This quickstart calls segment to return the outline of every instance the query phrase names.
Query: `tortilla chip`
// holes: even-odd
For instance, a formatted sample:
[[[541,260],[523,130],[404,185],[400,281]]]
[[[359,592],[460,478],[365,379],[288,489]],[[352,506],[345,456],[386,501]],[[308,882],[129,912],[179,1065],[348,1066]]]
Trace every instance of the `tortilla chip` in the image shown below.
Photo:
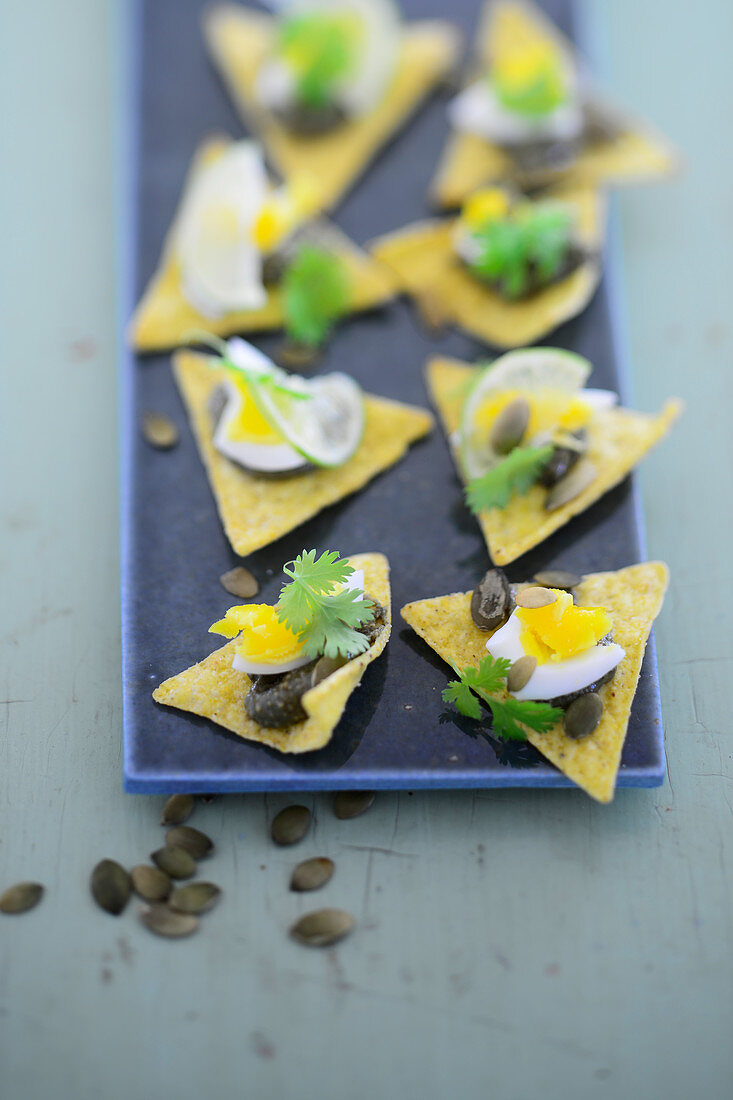
[[[366,667],[383,652],[391,632],[391,608],[388,559],[380,553],[353,555],[349,559],[355,570],[364,569],[365,591],[381,603],[385,610],[386,625],[370,648],[337,670],[303,695],[301,702],[308,718],[282,729],[263,727],[252,720],[245,711],[244,700],[251,683],[249,675],[232,669],[231,663],[237,641],[229,642],[201,662],[166,680],[152,694],[157,702],[208,718],[246,740],[259,742],[285,753],[303,753],[320,749],[328,743],[352,692],[360,682]]]
[[[648,451],[663,437],[681,413],[683,407],[680,401],[670,398],[656,416],[617,407],[596,413],[588,430],[588,456],[598,471],[598,475],[584,491],[565,505],[551,512],[544,511],[547,489],[535,484],[524,496],[513,495],[505,509],[494,508],[478,517],[492,560],[497,565],[507,564],[542,542],[574,516],[583,512],[614,486],[623,480]],[[426,363],[427,383],[431,397],[439,412],[449,439],[458,427],[462,405],[473,377],[478,369],[456,360],[433,358]],[[454,451],[454,457],[460,475],[460,468]]]
[[[138,352],[150,352],[168,349],[189,342],[192,333],[204,331],[224,337],[234,334],[277,329],[283,327],[285,322],[281,291],[278,285],[268,288],[266,305],[259,309],[232,312],[214,320],[201,314],[189,303],[182,291],[180,266],[175,251],[176,219],[165,242],[159,264],[131,320],[128,339]],[[352,290],[350,312],[361,312],[378,306],[395,296],[395,287],[387,272],[331,223],[322,218],[330,249],[344,261],[349,271]],[[186,194],[193,185],[197,173],[220,157],[231,143],[231,139],[222,137],[208,140],[198,150],[187,178],[177,217],[182,209]]]
[[[668,569],[664,563],[654,562],[631,566],[618,571],[586,575],[576,593],[579,605],[604,605],[613,615],[613,637],[626,651],[613,679],[599,690],[604,706],[602,718],[595,732],[584,740],[574,740],[565,734],[561,721],[544,735],[527,730],[528,740],[556,767],[591,796],[601,802],[612,801],[632,704],[638,681],[647,640],[654,620],[660,611],[668,582]],[[486,655],[485,644],[491,633],[480,631],[473,623],[470,612],[471,592],[465,592],[418,601],[401,608],[402,618],[457,672],[468,666],[476,666]]]
[[[324,209],[334,206],[364,170],[377,151],[409,117],[427,95],[455,66],[459,56],[461,41],[456,28],[444,21],[408,22],[403,31],[402,57],[393,82],[380,104],[368,114],[324,134],[307,137],[294,135],[260,104],[254,93],[255,77],[260,64],[269,51],[275,23],[272,18],[239,5],[225,5],[210,9],[204,20],[204,34],[211,56],[247,126],[260,134],[275,169],[286,179],[297,171],[308,171],[318,178],[325,192]]]
[[[208,475],[227,537],[236,553],[245,556],[269,544],[300,525],[323,509],[362,487],[377,474],[397,462],[411,443],[425,435],[434,423],[428,411],[380,397],[365,395],[366,423],[363,439],[357,451],[343,466],[332,469],[320,468],[290,477],[269,478],[250,474],[216,450],[213,444],[213,429],[207,405],[211,392],[226,376],[225,371],[210,368],[204,355],[182,350],[173,357],[174,374],[185,403],[200,453]]]
[[[423,301],[429,309],[434,301],[445,322],[451,322],[488,343],[503,348],[520,347],[537,341],[584,309],[597,287],[601,273],[600,252],[604,236],[605,202],[596,190],[579,187],[558,187],[547,193],[547,198],[567,203],[576,209],[578,240],[592,255],[567,276],[519,301],[510,301],[472,275],[456,255],[452,245],[454,219],[418,223],[378,239],[371,247],[373,257],[389,266],[398,278],[402,288],[415,297],[418,307]]]
[[[578,185],[603,186],[633,183],[669,174],[678,168],[680,158],[672,146],[644,123],[594,96],[594,107],[618,126],[617,132],[582,149],[569,167],[554,174],[553,178]],[[516,178],[516,166],[509,152],[475,134],[454,131],[448,141],[431,188],[433,197],[439,206],[449,209],[459,206],[467,196],[479,186]],[[492,56],[506,49],[505,42],[550,37],[573,57],[575,52],[573,47],[535,5],[527,0],[487,0],[476,40],[477,68],[480,73],[490,66]],[[470,79],[476,80],[475,70]]]

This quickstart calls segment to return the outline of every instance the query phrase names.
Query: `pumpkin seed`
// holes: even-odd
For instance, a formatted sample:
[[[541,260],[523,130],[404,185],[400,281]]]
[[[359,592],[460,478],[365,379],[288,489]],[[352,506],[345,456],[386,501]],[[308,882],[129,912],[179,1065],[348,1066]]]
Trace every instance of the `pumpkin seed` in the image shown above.
[[[321,656],[313,667],[311,674],[311,686],[314,687],[319,683],[345,664],[348,658],[342,656],[334,657]]]
[[[195,800],[193,795],[189,794],[174,794],[166,801],[162,814],[161,821],[161,825],[167,825],[171,826],[183,824],[190,816],[195,806]]]
[[[582,739],[592,734],[600,722],[603,712],[603,702],[597,693],[591,692],[580,696],[572,702],[565,713],[563,720],[563,726],[566,734],[573,739]]]
[[[506,405],[495,421],[489,437],[489,443],[491,447],[497,454],[506,455],[520,444],[528,426],[530,415],[530,407],[528,401],[523,397],[517,397]]]
[[[127,905],[131,891],[131,882],[129,874],[120,864],[113,860],[105,859],[97,864],[93,870],[90,881],[91,892],[97,904],[106,911],[114,915],[119,915]]]
[[[140,920],[151,931],[158,935],[170,938],[180,938],[190,935],[199,929],[199,922],[197,917],[191,914],[176,912],[163,905],[153,905],[148,907],[142,907],[139,913]]]
[[[170,878],[164,871],[157,867],[143,864],[132,867],[130,874],[133,889],[139,897],[147,901],[162,901],[169,897],[172,886]]]
[[[214,844],[206,834],[192,827],[183,825],[172,828],[166,834],[166,841],[169,846],[184,849],[194,860],[199,860],[211,854],[214,849]]]
[[[32,882],[20,882],[6,889],[0,897],[0,912],[7,914],[18,914],[28,911],[36,906],[40,901],[44,892],[44,887],[40,884]]]
[[[333,861],[324,857],[317,857],[302,862],[295,867],[291,876],[290,889],[297,892],[304,892],[319,889],[331,879],[335,868]]]
[[[248,599],[256,596],[259,590],[258,582],[251,572],[242,566],[238,566],[222,574],[219,579],[224,589],[231,594],[242,599]]]
[[[179,440],[179,432],[175,423],[168,417],[162,414],[151,412],[143,413],[141,430],[143,437],[148,444],[158,449],[169,449],[175,446]]]
[[[525,687],[531,677],[537,666],[537,658],[531,655],[525,655],[514,662],[509,670],[506,682],[507,690],[513,694]]]
[[[180,847],[169,845],[152,853],[151,858],[158,868],[174,879],[186,879],[191,877],[195,874],[197,867],[196,862],[189,852]]]
[[[338,791],[334,797],[333,808],[336,817],[343,820],[354,818],[362,814],[371,807],[375,799],[375,793],[371,791]]]
[[[168,901],[169,907],[178,912],[193,914],[199,914],[209,911],[218,902],[222,890],[216,885],[209,882],[198,881],[174,889]]]
[[[539,586],[531,586],[517,593],[515,602],[518,607],[528,609],[538,609],[555,603],[557,599],[556,595],[552,591],[547,588]]]
[[[429,331],[434,334],[440,334],[450,320],[449,311],[437,292],[430,290],[424,290],[415,299],[421,319]]]
[[[273,820],[271,827],[271,836],[274,842],[281,846],[291,845],[300,841],[305,835],[309,828],[311,820],[311,815],[307,807],[300,805],[291,805],[280,811]]]
[[[560,480],[548,491],[544,506],[546,511],[553,511],[568,503],[584,492],[597,477],[597,471],[594,465],[587,459],[582,459],[572,467],[567,475]]]
[[[479,582],[473,592],[471,600],[471,614],[474,624],[481,630],[489,631],[498,628],[504,621],[509,613],[510,595],[510,588],[504,572],[500,569],[490,569]]]
[[[322,351],[318,348],[293,341],[288,341],[281,346],[277,355],[278,363],[287,368],[297,370],[306,370],[313,367],[322,356]]]
[[[548,588],[569,591],[579,586],[582,582],[582,577],[571,572],[559,570],[546,570],[535,574],[534,579],[538,585]]]
[[[315,947],[328,946],[338,941],[347,935],[352,929],[354,925],[353,917],[343,910],[332,908],[324,908],[304,915],[290,928],[290,934],[293,938],[306,945]]]

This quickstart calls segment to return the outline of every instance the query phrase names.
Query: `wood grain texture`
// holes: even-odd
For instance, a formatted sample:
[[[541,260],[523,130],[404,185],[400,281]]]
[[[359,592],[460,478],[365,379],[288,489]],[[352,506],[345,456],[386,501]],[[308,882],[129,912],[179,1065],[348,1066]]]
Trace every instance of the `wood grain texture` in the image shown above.
[[[565,1100],[649,1098],[725,1100],[731,1092],[731,893],[733,778],[729,689],[733,668],[728,548],[733,532],[726,479],[733,453],[726,411],[733,399],[729,279],[733,151],[710,135],[727,134],[733,6],[704,0],[694,21],[684,6],[626,0],[587,0],[583,10],[597,22],[603,85],[650,117],[686,151],[690,167],[679,181],[624,194],[620,201],[636,405],[652,409],[662,393],[680,393],[689,408],[668,447],[650,456],[642,472],[650,555],[669,561],[673,582],[657,632],[670,768],[668,785],[656,791],[620,791],[611,807],[594,806],[580,792],[531,790],[380,795],[369,813],[350,823],[334,819],[328,795],[302,798],[315,812],[315,825],[295,855],[269,843],[268,823],[287,797],[229,797],[198,807],[190,823],[210,834],[218,846],[205,871],[226,893],[197,936],[172,944],[149,935],[130,909],[118,920],[98,911],[87,893],[88,872],[102,856],[133,865],[163,841],[158,818],[164,801],[121,794],[112,183],[109,65],[120,65],[119,5],[73,0],[66,4],[14,5],[6,14],[7,57],[0,78],[16,94],[2,149],[14,148],[13,171],[0,173],[5,248],[0,251],[3,354],[2,448],[1,527],[3,674],[0,708],[0,887],[28,877],[46,883],[47,895],[33,913],[0,920],[0,1061],[3,1092],[14,1100],[114,1100],[151,1096],[256,1098],[399,1096]],[[358,920],[354,933],[334,950],[308,951],[287,939],[287,927],[314,903],[287,890],[293,863],[315,855],[334,858],[337,871],[317,902],[348,909]],[[689,55],[695,79],[680,79],[681,57]],[[424,15],[444,6],[424,2]]]

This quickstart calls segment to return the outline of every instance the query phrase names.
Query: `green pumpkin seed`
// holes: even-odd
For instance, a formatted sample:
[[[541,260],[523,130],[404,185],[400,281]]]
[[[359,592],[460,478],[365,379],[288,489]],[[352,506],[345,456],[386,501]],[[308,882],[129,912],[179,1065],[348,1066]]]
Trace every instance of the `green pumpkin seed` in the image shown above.
[[[40,884],[32,882],[20,882],[6,889],[0,897],[0,912],[7,914],[17,914],[32,910],[40,901],[44,892],[44,887]]]
[[[517,593],[515,602],[518,607],[528,609],[538,609],[555,603],[558,597],[548,588],[537,586],[530,586]]]
[[[500,455],[507,455],[520,444],[527,429],[530,417],[530,407],[528,401],[523,397],[517,397],[504,407],[502,411],[497,417],[492,428],[489,439],[490,448]]]
[[[170,877],[158,867],[142,864],[132,868],[130,875],[132,886],[136,894],[144,900],[149,901],[162,901],[168,898],[172,888]]]
[[[579,586],[582,582],[582,577],[571,572],[559,570],[546,570],[535,574],[534,579],[537,584],[547,588],[569,591]]]
[[[141,921],[150,930],[158,935],[169,938],[179,938],[187,936],[197,931],[200,925],[197,917],[191,914],[176,912],[163,905],[154,905],[141,908],[139,915]]]
[[[290,890],[298,892],[304,892],[319,889],[331,879],[335,868],[333,861],[324,857],[316,857],[300,863],[294,868],[290,883]]]
[[[515,693],[525,687],[531,677],[537,666],[537,659],[531,655],[525,655],[514,662],[509,670],[506,682],[507,690],[511,693]]]
[[[169,846],[185,849],[195,860],[203,859],[214,851],[214,844],[208,836],[199,830],[185,825],[172,828],[166,834],[166,841]]]
[[[333,807],[336,818],[347,820],[359,816],[371,807],[375,799],[375,793],[371,791],[338,791],[334,798]]]
[[[498,628],[504,621],[509,613],[510,607],[510,587],[502,569],[490,569],[479,582],[472,593],[470,609],[473,622],[481,630],[492,631]]]
[[[93,870],[90,881],[91,892],[97,904],[103,909],[113,915],[119,915],[125,908],[129,899],[131,891],[131,881],[128,872],[116,861],[105,859],[97,864]]]
[[[282,345],[277,355],[278,362],[283,366],[291,370],[308,369],[314,367],[322,355],[320,349],[292,341],[288,341]]]
[[[179,440],[179,432],[175,423],[168,417],[162,414],[147,411],[142,418],[141,428],[143,437],[148,444],[158,449],[169,449],[175,446]]]
[[[300,805],[292,805],[285,808],[276,815],[271,826],[271,836],[274,842],[282,847],[294,844],[302,840],[309,828],[311,821],[311,815],[307,807]]]
[[[189,852],[179,847],[169,845],[152,853],[151,858],[158,868],[166,873],[172,879],[186,879],[191,877],[195,874],[197,867],[196,862]]]
[[[220,582],[226,591],[235,596],[242,599],[248,599],[256,596],[259,590],[258,580],[246,568],[239,566],[228,571],[220,576]]]
[[[582,739],[592,734],[600,722],[603,712],[603,703],[599,695],[593,691],[580,696],[574,700],[566,710],[563,720],[563,726],[566,734],[573,739]]]
[[[324,908],[307,914],[300,918],[290,929],[290,934],[293,938],[306,945],[316,947],[328,946],[344,938],[352,929],[354,925],[354,920],[352,916],[343,910],[332,908]]]
[[[199,881],[174,889],[168,901],[169,907],[178,912],[193,914],[199,914],[209,911],[217,902],[221,895],[221,889],[216,885],[209,882]]]
[[[161,825],[168,826],[181,825],[190,817],[195,807],[195,800],[193,795],[189,794],[174,794],[167,801],[164,807],[161,819]]]
[[[325,656],[322,656],[315,664],[311,673],[311,687],[315,687],[319,683],[325,679],[342,666],[347,663],[347,658],[339,656],[334,658]]]
[[[594,465],[587,459],[581,459],[571,469],[568,474],[559,481],[548,491],[544,506],[546,511],[553,511],[563,506],[573,500],[588,488],[597,476],[597,471]]]

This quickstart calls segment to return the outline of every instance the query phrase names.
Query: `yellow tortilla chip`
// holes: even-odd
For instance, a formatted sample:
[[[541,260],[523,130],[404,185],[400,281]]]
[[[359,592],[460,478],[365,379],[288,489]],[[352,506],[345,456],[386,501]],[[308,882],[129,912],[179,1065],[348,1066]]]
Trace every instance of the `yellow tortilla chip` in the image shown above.
[[[355,570],[364,569],[365,592],[378,600],[385,610],[386,625],[370,648],[337,670],[303,695],[301,702],[308,718],[282,729],[264,727],[251,720],[244,708],[244,698],[252,681],[249,676],[230,667],[237,641],[229,642],[201,662],[166,680],[152,694],[157,702],[208,718],[246,740],[259,742],[285,753],[303,753],[320,749],[329,742],[352,692],[361,680],[366,667],[383,652],[391,632],[391,605],[388,560],[380,553],[366,553],[348,558]]]
[[[576,515],[584,511],[624,478],[666,432],[680,415],[683,407],[680,401],[670,398],[656,416],[617,407],[597,412],[588,428],[588,457],[599,474],[584,491],[565,505],[549,513],[543,508],[547,490],[537,484],[524,495],[514,495],[504,509],[494,508],[478,517],[492,560],[497,565],[507,564],[542,542]],[[435,358],[428,361],[426,372],[429,392],[439,412],[449,439],[458,427],[463,401],[477,369],[457,360]]]
[[[216,319],[204,316],[191,305],[182,292],[180,267],[175,250],[176,218],[167,237],[159,264],[130,322],[128,340],[137,351],[150,352],[168,349],[189,342],[192,333],[204,331],[224,337],[234,334],[277,329],[284,326],[284,312],[279,285],[268,288],[266,304],[260,309],[232,312]],[[352,290],[350,312],[362,312],[383,304],[395,295],[395,287],[385,268],[375,262],[330,222],[324,221],[324,230],[332,251],[342,259],[348,268]],[[198,173],[221,156],[231,142],[230,138],[211,138],[199,148],[189,172],[177,217]]]
[[[250,474],[216,450],[213,444],[213,429],[207,405],[211,392],[225,377],[226,372],[208,367],[205,355],[182,350],[173,357],[174,374],[185,403],[200,453],[208,475],[227,537],[236,553],[245,556],[269,544],[300,525],[326,507],[361,488],[378,473],[393,465],[405,452],[410,444],[431,430],[433,419],[427,411],[380,397],[365,395],[366,419],[364,435],[357,451],[343,466],[332,469],[320,468],[290,477],[269,478]]]
[[[594,186],[634,183],[668,174],[678,169],[679,158],[672,146],[646,124],[617,111],[602,100],[596,98],[598,108],[615,120],[620,129],[610,137],[587,144],[568,168],[557,174],[566,182]],[[448,140],[431,187],[433,198],[443,208],[454,208],[479,186],[516,177],[516,168],[510,153],[475,134],[454,131]],[[490,66],[492,57],[517,41],[551,37],[567,54],[574,55],[573,45],[564,38],[536,6],[527,0],[487,0],[476,40],[477,69],[479,74]]]
[[[625,657],[618,666],[613,680],[598,690],[604,705],[602,718],[595,732],[584,740],[574,740],[566,735],[560,721],[544,735],[527,730],[529,741],[562,772],[600,803],[612,801],[632,704],[638,681],[647,640],[654,620],[660,611],[668,582],[668,569],[664,563],[654,562],[631,566],[621,570],[587,575],[576,592],[579,605],[604,605],[613,615],[613,639],[625,649]],[[486,655],[485,645],[491,633],[478,630],[470,615],[471,592],[465,592],[418,601],[401,608],[402,618],[457,672],[468,666],[476,666]]]
[[[371,247],[373,257],[389,266],[396,275],[402,288],[415,297],[418,307],[423,301],[429,312],[435,306],[446,322],[451,322],[488,343],[503,348],[519,347],[536,342],[559,325],[580,313],[593,295],[601,275],[600,251],[604,234],[605,202],[600,194],[589,187],[558,187],[547,193],[547,198],[567,203],[576,209],[578,241],[594,254],[564,278],[519,301],[510,301],[472,275],[456,255],[452,245],[455,220],[436,220],[418,223],[378,239]]]
[[[308,172],[317,177],[325,192],[324,209],[333,207],[363,171],[377,151],[409,117],[428,93],[450,72],[457,62],[461,43],[457,30],[449,23],[437,20],[407,23],[404,28],[401,59],[392,84],[380,104],[369,113],[324,134],[311,136],[295,136],[259,103],[254,90],[256,72],[270,49],[275,23],[272,18],[242,6],[225,4],[211,9],[204,19],[204,34],[211,56],[247,126],[251,126],[263,139],[274,167],[286,180],[296,171]]]

